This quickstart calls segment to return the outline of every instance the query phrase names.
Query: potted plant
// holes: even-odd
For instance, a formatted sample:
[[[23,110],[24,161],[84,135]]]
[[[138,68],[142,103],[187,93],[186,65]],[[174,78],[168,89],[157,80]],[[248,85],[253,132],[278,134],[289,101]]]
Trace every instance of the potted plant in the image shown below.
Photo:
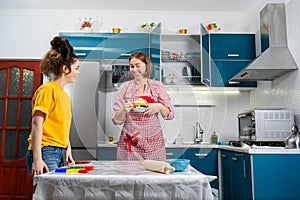
[[[143,31],[146,32],[151,32],[155,26],[156,24],[153,22],[149,23],[142,24],[141,26],[140,26]]]

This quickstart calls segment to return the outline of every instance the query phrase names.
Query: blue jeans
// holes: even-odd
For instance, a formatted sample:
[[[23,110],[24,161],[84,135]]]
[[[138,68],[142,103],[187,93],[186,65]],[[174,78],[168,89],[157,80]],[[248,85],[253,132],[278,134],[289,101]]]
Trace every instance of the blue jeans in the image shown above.
[[[42,159],[45,163],[50,171],[55,170],[55,169],[63,166],[64,165],[63,158],[63,150],[65,149],[58,147],[46,146],[42,148]],[[32,170],[33,157],[33,153],[32,150],[27,150],[26,157],[26,163],[29,174],[32,176],[31,172]],[[44,172],[45,174],[45,169]]]

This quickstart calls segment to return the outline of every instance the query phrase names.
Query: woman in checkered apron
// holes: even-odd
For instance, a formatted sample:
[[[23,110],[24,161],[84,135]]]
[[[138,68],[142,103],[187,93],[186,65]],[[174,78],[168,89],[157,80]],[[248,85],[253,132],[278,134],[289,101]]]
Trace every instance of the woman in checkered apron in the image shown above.
[[[135,52],[129,57],[130,73],[135,79],[123,83],[119,88],[113,108],[113,113],[112,120],[114,124],[119,125],[123,124],[123,128],[120,135],[117,151],[117,160],[143,160],[147,159],[156,160],[166,160],[166,155],[165,144],[161,126],[158,118],[159,112],[164,119],[169,120],[174,119],[174,110],[170,102],[170,99],[162,83],[158,81],[149,79],[149,77],[152,71],[152,63],[149,57],[143,52]],[[148,106],[144,112],[135,112],[134,109],[133,102],[141,97],[148,102]]]

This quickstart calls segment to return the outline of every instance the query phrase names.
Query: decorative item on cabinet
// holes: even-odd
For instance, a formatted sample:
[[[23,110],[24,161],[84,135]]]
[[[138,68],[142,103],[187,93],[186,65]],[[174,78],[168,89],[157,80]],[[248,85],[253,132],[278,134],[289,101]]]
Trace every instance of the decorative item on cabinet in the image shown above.
[[[112,28],[112,32],[115,33],[120,33],[121,31],[121,29],[116,27],[114,28]]]
[[[179,31],[179,34],[187,34],[187,29],[179,29],[178,33]]]
[[[143,32],[147,32],[150,33],[152,31],[156,24],[154,23],[156,22],[150,22],[152,23],[147,23],[143,24],[140,26]]]
[[[214,22],[212,23],[211,23],[206,26],[206,30],[209,32],[217,32],[221,30],[221,28],[217,25],[218,24]]]
[[[80,30],[87,32],[92,32],[92,25],[93,25],[92,21],[92,17],[82,17],[79,19],[81,23],[81,27]]]

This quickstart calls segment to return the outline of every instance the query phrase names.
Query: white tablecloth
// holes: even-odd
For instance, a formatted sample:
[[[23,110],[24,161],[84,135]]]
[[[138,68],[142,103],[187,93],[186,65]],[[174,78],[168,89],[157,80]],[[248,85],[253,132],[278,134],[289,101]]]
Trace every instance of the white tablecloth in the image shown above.
[[[139,161],[94,161],[89,164],[84,165],[94,165],[94,171],[91,171],[87,174],[68,174],[51,172],[34,177],[37,184],[33,199],[37,200],[52,199],[61,199],[65,200],[70,199],[122,199],[126,200],[159,199],[173,200],[178,199],[198,199],[208,200],[213,198],[209,182],[218,177],[204,175],[190,166],[184,172],[173,172],[169,174],[163,174],[145,170]]]

